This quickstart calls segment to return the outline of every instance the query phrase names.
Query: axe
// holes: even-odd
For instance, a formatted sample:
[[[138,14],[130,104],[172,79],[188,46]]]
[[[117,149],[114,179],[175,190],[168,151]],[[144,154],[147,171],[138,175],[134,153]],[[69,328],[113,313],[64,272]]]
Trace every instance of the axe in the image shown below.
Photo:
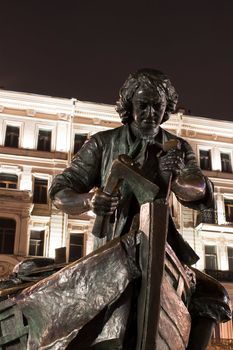
[[[127,155],[121,154],[113,163],[110,172],[103,190],[107,195],[113,195],[117,193],[122,181],[124,181],[130,186],[132,191],[136,197],[140,206],[145,203],[154,201],[159,191],[159,187],[155,184],[145,178],[141,172],[139,168],[135,163],[132,158]],[[108,231],[110,215],[106,215],[104,216],[97,216],[93,227],[92,234],[97,237],[102,238],[106,236]],[[161,144],[161,152],[167,152],[172,149],[181,149],[180,141],[176,139],[172,139],[165,142],[163,146]],[[169,177],[167,194],[166,201],[167,203],[170,195],[171,188],[172,174],[168,172],[168,177]]]
[[[113,195],[117,193],[122,181],[124,181],[130,186],[132,191],[136,197],[138,201],[139,205],[149,202],[153,202],[155,198],[159,191],[159,187],[148,180],[144,178],[139,169],[133,160],[128,155],[123,154],[118,156],[118,157],[113,163],[105,185],[103,191],[109,195]],[[109,223],[110,215],[106,215],[104,216],[97,216],[94,223],[92,234],[100,238],[102,238],[107,235]]]

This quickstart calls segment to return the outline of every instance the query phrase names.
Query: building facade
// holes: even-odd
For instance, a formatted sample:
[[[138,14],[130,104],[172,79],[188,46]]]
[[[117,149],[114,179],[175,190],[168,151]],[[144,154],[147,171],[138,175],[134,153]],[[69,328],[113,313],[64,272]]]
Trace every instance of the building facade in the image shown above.
[[[93,250],[93,242],[91,231],[94,219],[93,213],[89,212],[80,216],[72,216],[62,213],[53,206],[48,198],[47,190],[54,176],[66,168],[72,157],[89,137],[96,132],[120,126],[120,120],[113,106],[79,101],[75,99],[66,99],[0,90],[0,277],[6,276],[19,261],[29,256],[38,256],[55,257],[56,249],[66,247],[66,261],[73,261]],[[172,197],[172,215],[179,230],[200,257],[197,268],[206,271],[224,284],[233,300],[233,139],[233,123],[186,115],[182,113],[176,113],[162,126],[167,130],[186,139],[193,148],[204,174],[208,176],[215,185],[215,210],[209,210],[198,213],[182,206]],[[233,339],[232,322],[216,327],[215,336],[218,342],[219,338]]]

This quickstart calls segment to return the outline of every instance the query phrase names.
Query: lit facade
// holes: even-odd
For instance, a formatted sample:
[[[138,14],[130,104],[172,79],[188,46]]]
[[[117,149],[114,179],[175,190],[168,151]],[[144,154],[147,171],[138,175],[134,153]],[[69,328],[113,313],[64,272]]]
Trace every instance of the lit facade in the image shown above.
[[[26,256],[38,256],[55,257],[56,248],[66,247],[67,261],[71,261],[90,252],[94,246],[91,232],[94,216],[91,212],[78,216],[69,216],[57,210],[48,199],[47,190],[54,176],[67,167],[73,155],[89,136],[99,131],[120,126],[120,120],[113,106],[79,101],[75,99],[66,99],[0,90],[0,276],[5,276],[12,270],[13,266]],[[181,206],[174,197],[172,205],[172,213],[178,229],[200,257],[197,268],[204,270],[223,282],[233,300],[233,136],[233,123],[185,115],[177,112],[162,126],[171,132],[186,139],[192,146],[203,171],[215,185],[215,211],[207,211],[200,213]],[[230,321],[221,327],[221,333],[216,329],[216,337],[233,338],[232,326]]]
[[[67,259],[71,260],[92,250],[92,239],[90,233],[93,220],[93,214],[89,213],[80,217],[69,217],[52,206],[47,195],[47,190],[54,176],[66,168],[74,153],[90,135],[99,131],[118,126],[120,123],[113,106],[109,106],[82,102],[72,99],[62,99],[0,90],[0,97],[0,224],[1,236],[0,249],[0,273],[2,277],[8,274],[16,263],[26,256],[32,255],[55,257],[55,249],[61,247],[67,247]]]

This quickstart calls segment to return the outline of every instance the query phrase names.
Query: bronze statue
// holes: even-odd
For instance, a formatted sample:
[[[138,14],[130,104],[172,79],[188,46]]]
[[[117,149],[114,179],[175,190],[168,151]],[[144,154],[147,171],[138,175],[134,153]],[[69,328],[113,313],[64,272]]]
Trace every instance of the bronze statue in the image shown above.
[[[74,157],[70,166],[60,175],[55,178],[50,191],[54,204],[65,212],[75,214],[91,209],[98,215],[107,215],[111,216],[107,240],[120,236],[130,231],[133,219],[135,228],[136,215],[139,211],[137,200],[128,186],[123,183],[119,191],[112,196],[103,191],[107,176],[114,160],[119,154],[127,154],[137,163],[145,177],[159,187],[157,198],[164,198],[171,179],[171,189],[181,203],[191,208],[200,210],[211,207],[213,203],[213,191],[212,184],[202,173],[197,164],[195,156],[189,144],[185,141],[160,128],[160,124],[167,120],[175,109],[178,98],[177,94],[169,79],[159,71],[148,69],[141,69],[127,79],[120,91],[120,97],[116,109],[124,125],[116,129],[98,133],[92,137]],[[190,311],[193,315],[193,325],[188,349],[204,349],[209,339],[213,325],[217,322],[229,319],[230,315],[227,293],[217,283],[214,287],[216,298],[208,299],[208,288],[204,287],[197,289],[193,296],[193,302],[190,307]],[[167,240],[182,263],[190,266],[198,260],[197,255],[176,230],[170,217]],[[167,152],[163,152],[163,144],[172,139],[177,139],[180,147],[172,148]],[[104,243],[106,239],[98,239],[98,246]],[[93,192],[89,192],[93,187],[98,188]],[[198,280],[205,280],[202,275]],[[205,302],[204,310],[201,306]],[[200,328],[203,337],[200,337]]]
[[[162,72],[151,69],[142,69],[128,77],[121,89],[117,109],[123,124],[120,128],[97,133],[88,140],[74,157],[69,167],[55,177],[50,190],[50,195],[56,207],[69,214],[79,214],[91,209],[96,213],[98,224],[92,231],[96,236],[96,251],[23,292],[15,298],[15,302],[22,311],[29,324],[29,333],[28,350],[41,348],[45,349],[146,350],[177,349],[200,350],[206,349],[214,325],[218,322],[224,322],[231,318],[228,293],[217,281],[190,267],[198,260],[198,256],[178,232],[167,210],[170,191],[174,193],[181,204],[198,211],[213,206],[213,185],[202,173],[197,164],[194,152],[186,141],[164,130],[160,126],[175,110],[178,98],[177,94],[169,79]],[[159,323],[154,324],[154,320],[158,319],[159,307],[152,295],[165,302],[163,293],[166,289],[162,281],[163,277],[165,253],[171,259],[165,263],[168,269],[171,263],[178,269],[186,288],[185,292],[180,292],[180,305],[179,318],[187,329],[182,345],[178,346],[174,338],[166,342],[166,334],[156,342]],[[148,260],[147,251],[148,244],[139,228],[139,219],[140,205],[147,202],[152,202],[151,218],[154,223],[154,237],[150,236],[152,260],[150,267],[153,272],[149,280],[145,280],[145,267],[144,260]],[[142,318],[147,318],[147,330],[144,345],[140,342]],[[142,316],[141,307],[145,300],[145,289],[152,291],[147,300],[147,316]],[[182,313],[186,306],[190,310],[186,314]],[[152,286],[146,286],[144,281],[148,281]],[[191,322],[190,338],[188,326]]]

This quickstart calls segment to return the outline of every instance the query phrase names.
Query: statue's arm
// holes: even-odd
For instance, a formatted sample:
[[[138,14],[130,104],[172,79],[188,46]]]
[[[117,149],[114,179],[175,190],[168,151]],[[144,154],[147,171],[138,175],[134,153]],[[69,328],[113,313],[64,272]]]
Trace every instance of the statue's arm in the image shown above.
[[[61,190],[54,195],[53,203],[56,207],[57,208],[68,214],[75,215],[79,215],[92,209],[91,201],[94,194],[93,192],[87,193],[78,193],[73,190],[70,188],[66,188],[62,190]]]
[[[191,147],[188,142],[183,140],[184,160],[184,166],[176,178],[175,176],[172,185],[172,189],[176,195],[181,204],[190,208],[197,210],[202,210],[210,208],[214,208],[214,188],[212,183],[202,172],[199,166],[198,166],[196,157]]]
[[[53,201],[54,205],[59,209],[63,211],[68,214],[79,215],[90,210],[93,210],[95,214],[100,215],[112,215],[116,209],[119,203],[119,196],[111,196],[105,193],[100,189],[96,189],[95,191],[87,193],[78,193],[69,188],[61,190],[55,194]]]
[[[76,154],[68,168],[64,170],[62,174],[57,175],[54,179],[50,188],[50,197],[56,207],[66,213],[74,215],[79,215],[92,209],[96,215],[111,215],[115,210],[119,202],[119,196],[111,196],[103,192],[100,187],[101,180],[100,179],[102,148],[101,139],[96,138],[94,137],[84,145],[78,154]]]
[[[197,163],[196,157],[193,151],[191,146],[187,142],[183,140],[181,150],[183,157],[184,166],[177,172],[177,176],[173,177],[172,185],[172,189],[180,201],[187,202],[196,202],[204,200],[208,194],[207,184],[208,180],[203,174],[200,168]]]
[[[89,191],[94,187],[99,186],[100,178],[99,172],[102,152],[100,144],[96,138],[93,138],[86,143],[85,143],[79,153],[76,154],[68,168],[54,178],[49,191],[50,197],[57,208],[69,214],[78,215],[91,209],[91,200],[94,194],[94,193]]]
[[[174,193],[179,201],[183,204],[187,206],[191,207],[195,209],[203,209],[212,205],[213,201],[213,187],[209,179],[205,177],[197,163],[196,157],[191,147],[185,140],[181,140],[181,150],[171,149],[160,161],[160,169],[165,172],[170,172],[172,175],[172,179],[171,188]]]
[[[180,200],[187,202],[194,201],[199,201],[205,198],[206,194],[206,182],[205,178],[200,170],[197,166],[192,165],[184,167],[181,171],[179,175],[174,178],[172,182],[172,190]]]

